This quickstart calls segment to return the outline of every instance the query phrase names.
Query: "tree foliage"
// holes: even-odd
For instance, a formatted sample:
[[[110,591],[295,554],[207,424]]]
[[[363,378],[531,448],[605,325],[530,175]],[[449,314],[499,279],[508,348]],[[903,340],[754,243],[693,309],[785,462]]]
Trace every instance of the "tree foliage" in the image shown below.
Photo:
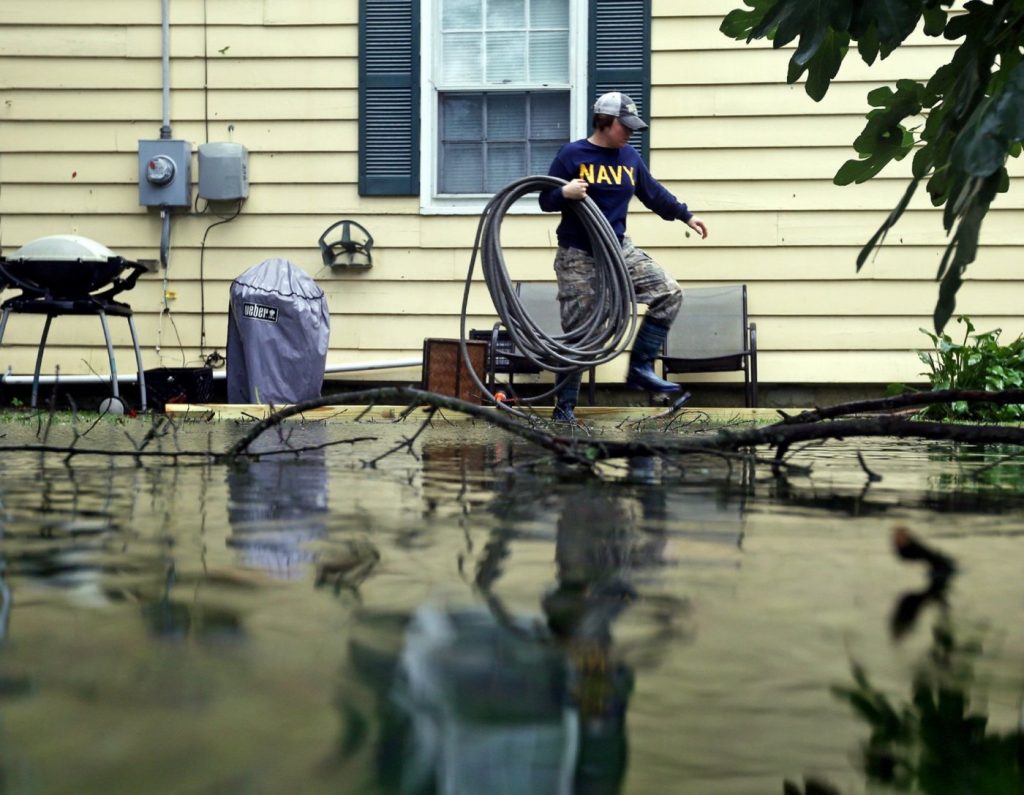
[[[943,208],[943,225],[949,239],[935,278],[941,283],[933,321],[939,334],[952,314],[965,269],[976,257],[982,223],[996,195],[1008,189],[1007,159],[1021,155],[1024,133],[1024,0],[971,0],[953,9],[954,0],[743,0],[747,7],[730,12],[721,25],[722,33],[742,41],[768,37],[777,49],[797,41],[789,63],[788,82],[793,83],[806,73],[805,91],[816,101],[822,100],[852,45],[867,65],[891,55],[921,25],[925,34],[958,43],[950,62],[939,67],[926,83],[906,78],[869,92],[866,127],[853,144],[859,156],[844,163],[833,180],[838,185],[863,182],[877,175],[887,164],[913,153],[911,181],[901,199],[858,255],[857,270],[903,214],[920,183],[924,182],[933,205]]]

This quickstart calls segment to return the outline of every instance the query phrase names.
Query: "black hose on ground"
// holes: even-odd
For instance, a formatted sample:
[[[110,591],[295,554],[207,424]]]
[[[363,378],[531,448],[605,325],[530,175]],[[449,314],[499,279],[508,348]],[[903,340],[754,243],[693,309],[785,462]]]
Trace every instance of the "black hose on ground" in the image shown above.
[[[481,214],[465,284],[460,323],[460,349],[469,373],[483,395],[491,402],[504,407],[480,380],[471,364],[466,343],[466,320],[470,290],[478,254],[484,279],[498,315],[508,332],[515,351],[528,362],[557,375],[554,388],[520,403],[533,403],[549,397],[557,391],[567,376],[610,361],[621,354],[633,336],[637,320],[635,291],[616,234],[592,198],[571,202],[569,206],[578,216],[588,234],[595,262],[595,312],[573,331],[552,334],[542,330],[521,304],[506,265],[500,239],[501,226],[507,212],[520,199],[527,194],[565,185],[565,181],[553,176],[529,176],[510,183],[494,195]]]

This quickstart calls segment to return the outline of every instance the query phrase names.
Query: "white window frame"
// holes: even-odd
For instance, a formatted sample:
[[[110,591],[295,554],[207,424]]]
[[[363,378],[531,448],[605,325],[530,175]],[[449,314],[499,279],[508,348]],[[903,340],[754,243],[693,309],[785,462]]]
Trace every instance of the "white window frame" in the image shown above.
[[[439,155],[439,113],[438,90],[432,77],[440,69],[439,56],[440,0],[421,0],[421,27],[420,190],[420,212],[427,215],[474,215],[480,213],[490,198],[491,194],[437,195],[437,166]],[[589,12],[589,0],[569,0],[570,135],[568,141],[585,136],[589,129],[590,115],[589,111],[587,59]],[[541,212],[535,201],[520,201],[510,212]]]

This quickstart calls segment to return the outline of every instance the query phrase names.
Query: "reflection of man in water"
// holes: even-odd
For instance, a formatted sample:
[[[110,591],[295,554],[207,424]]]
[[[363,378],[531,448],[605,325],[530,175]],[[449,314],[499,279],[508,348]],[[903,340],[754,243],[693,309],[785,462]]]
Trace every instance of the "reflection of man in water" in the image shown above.
[[[627,764],[626,706],[633,687],[633,673],[614,650],[611,630],[613,622],[638,596],[630,580],[632,570],[661,562],[664,545],[663,536],[644,533],[638,526],[642,521],[664,513],[659,491],[647,490],[639,501],[608,496],[607,490],[596,487],[567,497],[559,520],[556,547],[557,585],[542,601],[550,629],[565,650],[570,672],[570,695],[579,715],[579,744],[573,793],[615,793],[620,790]]]
[[[633,684],[632,670],[615,654],[611,625],[637,596],[630,580],[631,569],[661,560],[663,541],[638,529],[639,521],[659,505],[608,495],[614,491],[597,485],[566,496],[557,526],[557,583],[542,601],[549,633],[503,611],[419,609],[406,630],[394,696],[406,717],[405,741],[386,745],[406,747],[401,759],[401,793],[452,792],[494,795],[611,794],[620,792],[627,764],[626,711]],[[491,559],[478,565],[478,584],[496,606],[490,587],[501,568]],[[508,538],[494,537],[488,547],[490,556],[507,556]]]

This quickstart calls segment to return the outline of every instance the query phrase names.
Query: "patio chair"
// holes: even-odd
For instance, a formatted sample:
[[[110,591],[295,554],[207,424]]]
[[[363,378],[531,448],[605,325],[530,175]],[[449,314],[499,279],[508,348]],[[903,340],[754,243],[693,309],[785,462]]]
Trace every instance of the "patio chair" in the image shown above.
[[[758,402],[756,324],[748,321],[746,284],[684,289],[683,305],[667,337],[662,361],[664,378],[671,373],[693,373],[743,371],[744,377],[746,407],[756,407]]]
[[[508,375],[508,383],[512,387],[514,374],[538,374],[543,369],[532,363],[513,349],[512,340],[500,321],[490,330],[471,330],[468,337],[472,340],[484,340],[489,342],[487,361],[488,388],[493,393],[496,389],[496,377],[499,372]],[[559,302],[557,298],[558,286],[552,282],[537,283],[527,282],[516,282],[516,292],[525,310],[543,331],[552,336],[562,333]],[[587,394],[588,402],[593,405],[596,399],[596,366],[588,369],[588,385]]]

